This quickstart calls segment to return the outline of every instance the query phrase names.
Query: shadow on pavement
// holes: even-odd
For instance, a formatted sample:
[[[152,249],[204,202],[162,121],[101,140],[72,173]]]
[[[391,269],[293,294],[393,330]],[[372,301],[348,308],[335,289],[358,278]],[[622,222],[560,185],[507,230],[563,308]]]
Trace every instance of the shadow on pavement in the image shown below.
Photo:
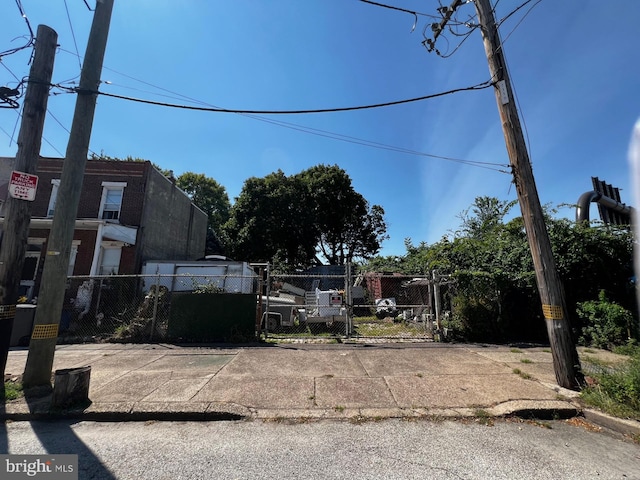
[[[93,452],[74,432],[73,425],[79,421],[71,420],[40,420],[30,422],[31,428],[45,451],[49,454],[78,454],[78,462],[79,478],[89,478],[103,480],[113,480],[117,478],[101,461]],[[51,387],[42,387],[25,392],[25,397],[31,413],[40,413],[44,410],[48,411],[51,397]],[[8,438],[6,428],[4,428],[4,436],[8,444]],[[19,452],[23,454],[30,454],[33,452]]]

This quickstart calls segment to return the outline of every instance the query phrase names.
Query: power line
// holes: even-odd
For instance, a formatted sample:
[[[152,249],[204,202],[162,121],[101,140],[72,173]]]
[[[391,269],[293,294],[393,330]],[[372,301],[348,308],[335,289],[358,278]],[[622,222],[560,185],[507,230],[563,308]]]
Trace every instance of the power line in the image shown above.
[[[232,109],[213,107],[202,107],[187,105],[181,105],[164,102],[160,102],[114,94],[95,90],[88,90],[72,89],[58,85],[52,85],[60,88],[86,94],[96,94],[105,96],[134,102],[166,107],[191,110],[227,113],[274,115],[309,114],[318,113],[330,113],[371,109],[404,104],[440,97],[464,91],[482,90],[493,86],[493,81],[485,81],[473,86],[454,89],[424,96],[394,101],[372,104],[355,106],[314,109],[284,110],[262,110],[240,109]]]
[[[526,0],[526,1],[517,7],[499,21],[497,22],[497,26],[499,26],[505,21],[520,10],[533,1],[534,0]],[[530,8],[534,8],[541,0],[539,0]],[[495,10],[495,5],[494,8]]]
[[[500,49],[509,38],[531,12],[542,0],[537,0],[527,11],[520,19],[516,24],[513,29],[509,32],[501,42]],[[502,20],[498,25],[499,26],[510,16],[525,5],[529,3],[532,0],[529,0],[523,4]]]
[[[75,34],[68,9],[67,0],[64,0],[64,4],[67,17],[70,28],[73,41],[76,52],[78,54],[78,58],[80,70],[82,69],[82,66],[80,62],[80,57],[78,48],[76,40]]]
[[[434,19],[440,19],[437,16],[430,14],[423,13],[390,5],[370,0],[359,0],[359,1],[380,7],[393,10],[411,14],[417,18],[417,16],[422,16]]]
[[[21,0],[15,0],[16,6],[17,6],[21,16],[24,20],[26,24],[29,31],[29,37],[27,43],[19,47],[17,47],[0,52],[0,61],[3,56],[10,55],[22,50],[30,47],[34,44],[35,40],[35,36],[30,23],[22,5]]]
[[[255,120],[300,132],[331,139],[385,150],[395,151],[401,153],[449,161],[477,167],[484,168],[503,173],[509,173],[502,168],[510,168],[508,164],[472,161],[422,152],[394,146],[356,137],[275,119],[267,118],[255,114],[243,113],[236,114]],[[195,98],[165,88],[108,67],[103,65],[104,69],[169,94],[175,98],[182,98],[201,105],[211,107],[213,111],[220,111],[220,107],[211,104]],[[76,55],[75,53],[64,49],[60,50],[71,55]],[[134,88],[115,84],[108,82],[103,82],[109,84],[127,88]]]

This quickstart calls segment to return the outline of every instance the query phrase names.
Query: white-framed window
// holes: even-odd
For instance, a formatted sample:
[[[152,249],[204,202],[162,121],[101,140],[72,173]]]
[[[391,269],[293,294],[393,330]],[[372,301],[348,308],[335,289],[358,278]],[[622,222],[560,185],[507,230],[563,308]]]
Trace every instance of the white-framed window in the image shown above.
[[[103,190],[99,213],[99,218],[111,221],[119,221],[124,189],[128,183],[125,182],[102,182]]]
[[[53,217],[59,187],[60,183],[60,179],[52,179],[51,181],[52,187],[51,194],[47,211],[47,217],[49,218]]]
[[[122,248],[121,246],[109,247],[103,246],[101,249],[101,256],[99,270],[98,275],[107,275],[118,274],[119,270],[120,261]]]

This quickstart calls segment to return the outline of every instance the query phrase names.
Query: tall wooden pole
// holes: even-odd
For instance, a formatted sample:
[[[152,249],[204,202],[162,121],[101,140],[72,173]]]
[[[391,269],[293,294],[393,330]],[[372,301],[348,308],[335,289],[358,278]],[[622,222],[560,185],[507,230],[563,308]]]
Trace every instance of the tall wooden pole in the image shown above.
[[[113,0],[97,0],[95,11],[82,69],[74,115],[57,197],[51,232],[48,241],[43,273],[36,314],[23,380],[25,387],[51,385],[51,375],[59,324],[64,300],[67,272],[78,207],[88,152],[97,95],[113,5]]]
[[[57,33],[52,29],[44,25],[38,25],[35,47],[35,54],[29,75],[19,136],[17,141],[18,147],[14,166],[14,170],[30,174],[36,173],[42,139],[44,124],[57,44]],[[0,368],[4,376],[16,308],[18,293],[28,240],[29,227],[31,216],[31,201],[9,197],[5,204],[4,228],[0,250]]]
[[[475,3],[492,80],[496,82],[495,93],[505,139],[528,240],[533,259],[537,283],[551,348],[556,379],[560,386],[571,389],[578,389],[583,382],[578,355],[571,334],[568,312],[560,279],[558,275],[544,218],[517,110],[494,16],[489,0],[475,0]]]

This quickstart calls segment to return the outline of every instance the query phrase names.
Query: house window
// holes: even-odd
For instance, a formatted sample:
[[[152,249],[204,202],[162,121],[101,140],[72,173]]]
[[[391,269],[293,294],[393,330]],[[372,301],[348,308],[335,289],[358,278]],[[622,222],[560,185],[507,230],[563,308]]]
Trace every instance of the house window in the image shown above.
[[[47,217],[52,217],[54,213],[60,181],[59,179],[51,179],[52,187],[51,194],[47,211]]]
[[[99,270],[99,275],[110,275],[119,273],[119,269],[121,254],[121,247],[111,247],[107,248],[103,247],[102,252]]]
[[[102,198],[100,207],[99,218],[106,220],[118,221],[120,217],[124,189],[126,186],[126,182],[102,182],[103,189]]]

